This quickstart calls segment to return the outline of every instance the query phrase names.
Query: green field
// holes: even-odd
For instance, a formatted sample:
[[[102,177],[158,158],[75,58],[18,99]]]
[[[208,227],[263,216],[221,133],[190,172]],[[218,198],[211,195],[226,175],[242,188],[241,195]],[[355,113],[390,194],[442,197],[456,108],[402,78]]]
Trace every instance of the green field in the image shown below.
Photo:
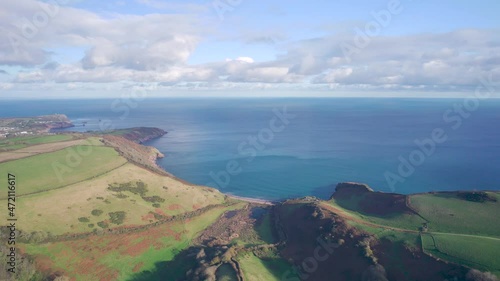
[[[158,273],[157,263],[173,260],[178,253],[189,246],[191,242],[197,235],[226,211],[244,207],[246,204],[241,203],[225,207],[217,207],[189,220],[170,223],[150,228],[141,232],[129,234],[94,236],[79,240],[41,244],[24,244],[20,247],[31,255],[36,255],[41,260],[49,258],[52,263],[53,268],[67,272],[72,276],[76,276],[76,280],[88,281],[95,280],[107,280],[112,276],[120,280],[171,280],[172,276],[178,276],[178,271]],[[84,268],[86,264],[91,268]],[[150,273],[141,273],[148,270]]]
[[[73,135],[65,135],[61,134],[61,135],[34,136],[19,137],[2,139],[0,141],[0,151],[14,150],[37,144],[57,142],[69,140],[73,139]]]
[[[158,280],[175,280],[185,277],[185,272],[197,265],[195,251],[210,244],[198,245],[195,239],[202,233],[212,235],[209,227],[225,212],[237,209],[250,213],[258,209],[265,211],[253,227],[242,228],[234,239],[226,243],[237,250],[234,257],[247,281],[275,281],[293,277],[291,265],[281,258],[277,247],[268,245],[277,242],[273,234],[273,222],[268,208],[254,207],[245,202],[229,199],[216,190],[192,185],[147,169],[128,161],[119,152],[121,141],[116,148],[107,146],[99,137],[82,138],[77,135],[52,135],[37,137],[22,137],[0,141],[0,151],[31,147],[18,151],[6,152],[0,170],[16,175],[16,217],[19,221],[20,239],[17,244],[22,252],[34,257],[38,266],[51,272],[60,271],[74,280],[124,280],[135,281]],[[359,194],[317,203],[334,212],[353,226],[383,239],[407,246],[418,252],[420,248],[426,253],[441,259],[500,275],[500,228],[496,215],[500,213],[500,202],[478,203],[464,200],[452,193],[420,194],[411,196],[411,208],[417,213],[410,213],[399,196],[396,201],[391,201],[379,193],[364,201],[366,194]],[[217,281],[236,281],[235,271],[226,263],[216,271]],[[143,157],[148,165],[155,154],[147,149],[137,149],[136,145],[131,148],[131,157]],[[290,212],[306,203],[283,205],[284,214]],[[376,206],[393,213],[378,215],[366,212],[380,213]],[[8,158],[7,153],[23,155],[24,158]],[[373,198],[381,198],[379,205],[369,205]],[[86,238],[74,239],[74,233],[84,233]],[[0,194],[0,202],[5,204],[7,194]],[[488,193],[499,201],[500,193]],[[424,223],[429,227],[420,232]],[[56,241],[41,244],[36,241]],[[409,213],[397,213],[406,209]]]
[[[395,242],[401,242],[412,247],[419,247],[421,242],[422,247],[425,252],[442,259],[485,271],[490,271],[498,275],[500,271],[500,239],[500,225],[496,216],[500,211],[500,202],[486,202],[482,203],[467,201],[460,198],[454,193],[438,193],[434,194],[424,194],[410,195],[411,207],[421,216],[410,214],[392,214],[385,216],[379,216],[363,213],[358,203],[362,200],[362,196],[352,196],[346,199],[328,201],[331,205],[344,211],[356,220],[348,222],[352,225],[373,234],[380,238],[385,238]],[[416,230],[425,222],[420,216],[428,220],[428,230],[422,234],[421,241]],[[489,195],[500,200],[499,193],[489,193]],[[416,233],[403,232],[409,230]]]
[[[422,244],[424,251],[436,257],[453,262],[466,265],[483,271],[489,271],[497,275],[500,274],[500,250],[500,239],[494,240],[490,238],[467,236],[448,234],[422,234]]]
[[[398,213],[388,214],[383,216],[379,216],[365,213],[360,210],[359,202],[363,199],[363,195],[359,196],[352,196],[348,199],[332,199],[328,202],[334,206],[345,210],[359,218],[366,221],[376,224],[398,228],[406,229],[416,231],[421,227],[425,220],[418,216],[419,215],[404,213]]]
[[[414,248],[420,248],[420,239],[418,233],[413,233],[397,231],[388,228],[371,226],[356,222],[348,221],[349,224],[359,229],[361,229],[376,236],[379,239],[387,239],[393,242],[403,243],[409,247]]]
[[[187,185],[171,178],[158,175],[135,165],[128,163],[120,167],[100,176],[61,188],[24,196],[18,199],[17,206],[23,212],[18,212],[19,220],[23,222],[22,230],[29,232],[36,231],[50,232],[57,235],[68,233],[88,232],[100,228],[96,223],[108,219],[108,213],[113,212],[126,211],[125,225],[141,225],[151,223],[155,218],[150,214],[154,212],[170,216],[186,212],[209,205],[221,204],[224,200],[224,196],[220,193],[211,189]],[[156,208],[152,203],[145,200],[139,195],[128,191],[120,192],[114,192],[108,189],[109,185],[115,183],[136,183],[139,178],[148,189],[144,196],[151,197],[157,196],[163,200]],[[92,214],[92,210],[101,210],[102,214],[97,216]],[[78,221],[80,217],[85,217],[90,221],[86,222]],[[110,227],[117,226],[110,223]],[[94,224],[90,228],[88,224]]]
[[[233,268],[228,264],[223,264],[217,269],[216,273],[216,277],[217,281],[238,281],[237,276]]]
[[[292,272],[291,267],[288,263],[282,259],[277,258],[261,259],[257,257],[251,253],[246,253],[238,258],[239,263],[246,280],[251,281],[260,281],[264,280],[269,281],[278,281],[282,280],[283,275],[288,271]],[[287,276],[290,278],[295,275],[291,273]]]
[[[270,214],[266,213],[263,217],[260,223],[256,228],[256,232],[257,232],[261,240],[265,242],[266,243],[271,244],[276,242],[274,237],[272,233],[272,223],[270,219]]]
[[[460,233],[496,237],[500,237],[500,224],[495,214],[500,214],[500,197],[498,193],[488,193],[497,198],[498,202],[486,202],[482,203],[467,201],[459,198],[453,193],[440,193],[436,194],[420,194],[411,196],[411,205],[417,212],[429,220],[429,231],[437,232]]]
[[[17,176],[17,196],[40,192],[58,188],[100,175],[125,164],[127,160],[119,155],[113,148],[94,146],[74,146],[65,149],[50,153],[41,154],[8,162],[0,163],[0,170]],[[5,199],[8,194],[1,194],[0,199]]]

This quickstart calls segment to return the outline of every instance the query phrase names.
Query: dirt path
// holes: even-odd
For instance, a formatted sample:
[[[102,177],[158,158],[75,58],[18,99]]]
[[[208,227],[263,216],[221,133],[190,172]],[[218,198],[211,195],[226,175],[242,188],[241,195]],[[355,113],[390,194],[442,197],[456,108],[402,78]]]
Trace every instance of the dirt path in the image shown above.
[[[269,206],[275,205],[275,202],[270,201],[268,200],[252,198],[237,196],[229,194],[225,194],[227,197],[251,203],[261,204],[266,205],[271,205]]]

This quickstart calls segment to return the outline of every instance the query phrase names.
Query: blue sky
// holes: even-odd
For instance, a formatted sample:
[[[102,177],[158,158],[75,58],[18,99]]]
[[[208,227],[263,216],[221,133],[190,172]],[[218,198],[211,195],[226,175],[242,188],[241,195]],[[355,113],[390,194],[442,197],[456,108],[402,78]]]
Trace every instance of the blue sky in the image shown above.
[[[478,84],[481,76],[496,82],[500,77],[500,2],[492,1],[359,0],[355,1],[270,1],[226,0],[191,1],[129,0],[113,1],[53,0],[47,1],[19,0],[3,2],[0,17],[0,98],[113,97],[132,87],[147,87],[153,96],[369,96],[454,97],[469,95]]]

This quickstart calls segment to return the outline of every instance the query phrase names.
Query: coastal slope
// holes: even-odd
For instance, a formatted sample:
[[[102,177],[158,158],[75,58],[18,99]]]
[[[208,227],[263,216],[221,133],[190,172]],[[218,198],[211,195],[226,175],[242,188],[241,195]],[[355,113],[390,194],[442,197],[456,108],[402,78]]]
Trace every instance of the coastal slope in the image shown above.
[[[499,193],[490,191],[448,192],[407,195],[377,192],[366,185],[357,183],[339,183],[328,201],[311,197],[275,202],[263,201],[227,196],[212,188],[193,185],[174,177],[156,165],[156,159],[163,156],[157,149],[139,144],[164,135],[164,131],[152,128],[134,128],[115,132],[68,133],[7,138],[0,142],[6,150],[0,153],[0,169],[16,176],[16,229],[17,273],[12,275],[7,271],[8,245],[0,245],[3,260],[0,266],[0,279],[30,280],[274,280],[495,280],[500,273],[500,262],[498,258],[500,235],[496,214],[500,212]],[[0,236],[4,242],[12,234],[3,226]],[[0,197],[0,204],[7,205],[8,197]],[[3,212],[1,221],[8,221]]]

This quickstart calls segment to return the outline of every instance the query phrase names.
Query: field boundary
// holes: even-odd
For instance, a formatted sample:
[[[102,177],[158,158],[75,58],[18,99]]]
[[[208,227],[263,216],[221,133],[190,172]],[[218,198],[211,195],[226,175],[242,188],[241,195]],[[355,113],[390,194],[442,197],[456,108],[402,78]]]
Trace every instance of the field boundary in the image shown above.
[[[95,178],[100,177],[109,173],[126,165],[126,164],[130,164],[129,163],[128,161],[123,164],[112,169],[104,172],[100,174],[72,183],[58,187],[52,189],[39,191],[29,193],[16,196],[19,198],[23,197],[37,194],[47,192],[54,190],[56,190],[68,187],[72,185],[88,181]],[[0,199],[0,200],[4,200],[5,199]]]
[[[79,139],[75,139],[64,141],[47,143],[41,144],[37,144],[30,146],[29,146],[15,150],[9,151],[1,151],[0,154],[5,153],[16,153],[23,154],[21,153],[30,154],[23,157],[16,158],[4,160],[0,160],[0,163],[5,163],[11,161],[28,158],[34,156],[40,155],[40,154],[57,152],[74,146],[93,146],[95,145],[77,144],[68,146],[53,150],[48,151],[36,152],[20,152],[19,150],[36,147],[37,146],[43,146],[49,144],[72,142],[85,139],[86,138],[83,138]]]

